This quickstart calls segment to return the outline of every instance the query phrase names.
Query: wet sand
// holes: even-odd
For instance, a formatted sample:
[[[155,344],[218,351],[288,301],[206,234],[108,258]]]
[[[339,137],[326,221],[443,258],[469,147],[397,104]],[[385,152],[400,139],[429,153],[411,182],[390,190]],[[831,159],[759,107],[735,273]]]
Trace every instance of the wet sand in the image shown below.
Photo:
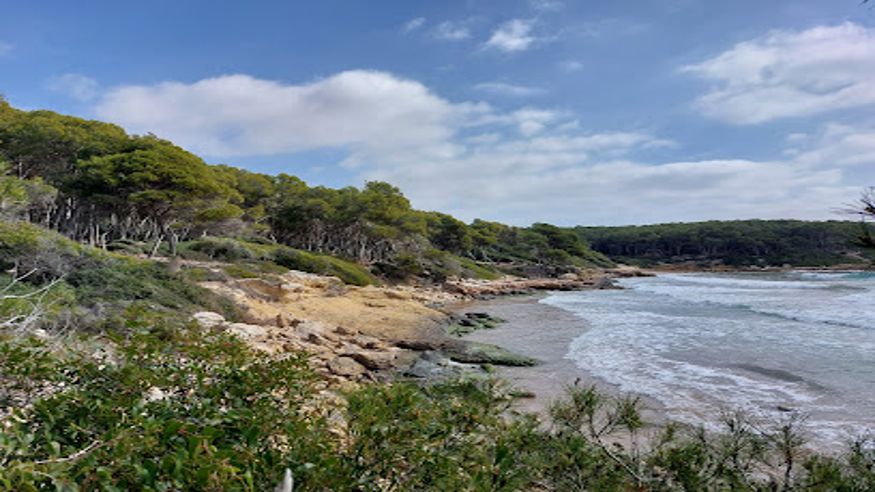
[[[540,303],[545,294],[519,297],[503,297],[488,301],[479,301],[460,305],[456,310],[460,312],[484,312],[507,321],[493,329],[479,330],[464,336],[463,339],[497,345],[517,353],[538,359],[542,363],[532,367],[498,367],[497,374],[518,389],[533,394],[534,398],[519,398],[516,405],[520,411],[531,412],[546,416],[551,403],[564,395],[566,387],[576,383],[583,386],[594,386],[608,394],[618,394],[618,389],[595,378],[588,372],[566,357],[570,343],[589,328],[586,320],[559,308]],[[658,409],[655,401],[646,401],[646,418],[652,422],[662,420],[652,411]]]

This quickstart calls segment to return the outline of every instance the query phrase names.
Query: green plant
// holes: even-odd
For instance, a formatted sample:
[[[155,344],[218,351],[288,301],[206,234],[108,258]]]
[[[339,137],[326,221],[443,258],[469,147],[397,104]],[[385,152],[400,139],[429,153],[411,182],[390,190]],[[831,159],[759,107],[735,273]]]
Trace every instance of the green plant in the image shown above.
[[[31,384],[50,383],[56,385],[51,395],[34,403],[29,409],[17,409],[11,425],[0,432],[0,490],[39,490],[49,487],[59,490],[91,489],[108,490],[267,490],[278,480],[284,466],[297,470],[305,466],[306,457],[317,455],[318,446],[331,441],[318,417],[306,417],[302,406],[313,393],[313,378],[301,356],[272,359],[249,350],[241,343],[221,333],[181,326],[164,316],[133,310],[125,320],[128,335],[114,338],[113,357],[100,361],[82,352],[59,358],[44,345],[26,340],[4,340],[0,345],[0,353],[6,356],[0,368],[4,377],[26,378]]]

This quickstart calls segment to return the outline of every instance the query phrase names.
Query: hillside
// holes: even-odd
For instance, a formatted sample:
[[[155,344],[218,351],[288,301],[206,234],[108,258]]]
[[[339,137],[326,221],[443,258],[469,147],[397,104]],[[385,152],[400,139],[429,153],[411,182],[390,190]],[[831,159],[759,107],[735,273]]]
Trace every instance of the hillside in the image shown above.
[[[595,250],[619,262],[644,266],[685,263],[700,266],[782,266],[786,265],[812,267],[848,264],[867,265],[871,259],[871,252],[863,246],[861,239],[866,229],[859,222],[845,221],[811,222],[790,220],[750,220],[746,221],[717,221],[617,227],[576,227],[575,232]]]
[[[451,276],[493,278],[503,272],[553,276],[587,266],[611,265],[605,257],[592,251],[572,233],[544,223],[525,228],[478,220],[468,225],[444,213],[414,210],[398,188],[384,182],[369,182],[361,189],[350,187],[335,189],[309,185],[288,173],[271,176],[224,165],[209,165],[197,156],[165,140],[152,136],[129,135],[117,125],[41,111],[20,111],[0,99],[0,175],[5,189],[1,212],[4,217],[25,220],[60,233],[73,240],[104,249],[173,257],[185,248],[180,244],[207,236],[229,237],[334,257],[360,264],[377,276],[394,281],[415,278],[438,283]],[[298,269],[309,257],[288,253],[285,257],[298,255]]]

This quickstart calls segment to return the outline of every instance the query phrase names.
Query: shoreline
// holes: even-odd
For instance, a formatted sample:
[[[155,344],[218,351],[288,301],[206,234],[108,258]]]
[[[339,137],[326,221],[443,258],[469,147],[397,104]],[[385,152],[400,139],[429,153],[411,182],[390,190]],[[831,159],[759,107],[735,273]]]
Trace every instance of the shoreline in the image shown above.
[[[535,414],[548,422],[550,405],[557,399],[564,397],[566,387],[576,384],[586,387],[593,386],[606,395],[615,396],[627,395],[615,386],[602,380],[566,357],[570,343],[590,328],[587,320],[563,309],[539,302],[551,294],[540,293],[522,296],[508,296],[487,300],[471,301],[454,306],[453,312],[485,312],[505,321],[493,329],[481,329],[463,336],[461,340],[496,345],[511,352],[536,359],[541,363],[527,367],[495,366],[496,374],[515,389],[532,396],[515,398],[513,407],[519,411]],[[640,395],[633,395],[641,398],[643,415],[649,424],[659,425],[667,421],[661,404],[654,399]]]

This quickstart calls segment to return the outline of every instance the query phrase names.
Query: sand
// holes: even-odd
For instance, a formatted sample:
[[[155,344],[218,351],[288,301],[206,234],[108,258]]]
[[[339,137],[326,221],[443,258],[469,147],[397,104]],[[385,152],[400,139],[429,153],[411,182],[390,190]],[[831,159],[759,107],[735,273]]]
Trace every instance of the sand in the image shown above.
[[[517,353],[538,359],[542,364],[532,367],[499,367],[496,374],[510,383],[517,389],[535,395],[530,398],[521,398],[516,401],[516,407],[519,411],[536,413],[543,417],[547,417],[550,404],[564,395],[566,388],[570,385],[594,386],[604,393],[615,396],[621,395],[619,389],[599,379],[566,357],[570,343],[587,330],[589,325],[586,320],[562,309],[538,302],[546,295],[503,297],[488,301],[478,301],[459,305],[456,310],[462,312],[486,312],[507,321],[493,329],[479,330],[462,337],[466,340],[494,344]],[[660,415],[658,402],[644,398],[644,416],[647,421],[656,424],[665,420]]]

